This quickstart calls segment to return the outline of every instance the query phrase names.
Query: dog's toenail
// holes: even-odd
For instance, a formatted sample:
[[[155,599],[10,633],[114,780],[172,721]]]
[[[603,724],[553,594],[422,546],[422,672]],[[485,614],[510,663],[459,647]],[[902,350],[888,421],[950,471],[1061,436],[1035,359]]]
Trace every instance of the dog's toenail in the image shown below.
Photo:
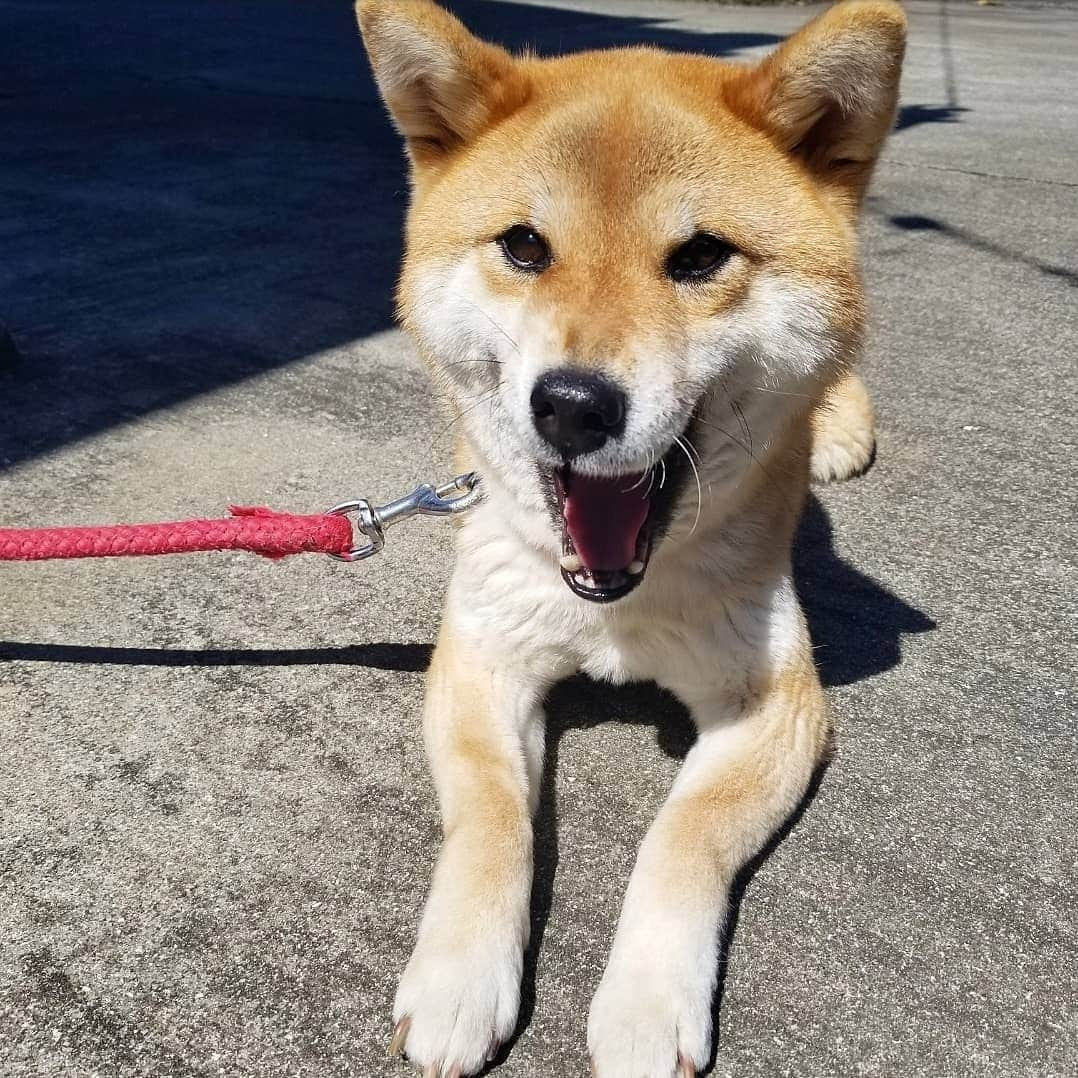
[[[396,1025],[393,1032],[387,1053],[390,1058],[394,1058],[402,1054],[409,1030],[411,1022],[411,1018],[405,1015]]]

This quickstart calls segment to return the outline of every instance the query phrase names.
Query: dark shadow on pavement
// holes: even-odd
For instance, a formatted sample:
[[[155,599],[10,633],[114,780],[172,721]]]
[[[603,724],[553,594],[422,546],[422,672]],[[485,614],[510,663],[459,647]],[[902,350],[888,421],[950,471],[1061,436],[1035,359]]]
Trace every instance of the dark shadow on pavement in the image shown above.
[[[801,801],[779,830],[772,836],[762,850],[739,871],[731,887],[728,903],[727,914],[721,938],[718,978],[712,1012],[713,1028],[712,1055],[703,1073],[709,1073],[713,1067],[720,1046],[722,1010],[729,967],[729,954],[736,931],[744,898],[750,884],[759,870],[768,859],[796,828],[816,797],[831,760],[826,758],[817,768]]]
[[[546,754],[541,785],[540,801],[534,829],[535,870],[531,910],[531,938],[524,962],[520,1016],[514,1036],[502,1049],[496,1062],[503,1061],[520,1035],[529,1025],[535,1009],[537,961],[550,912],[559,855],[556,779],[560,742],[565,733],[572,729],[590,729],[609,721],[655,726],[658,747],[669,757],[683,760],[695,741],[696,731],[688,712],[676,698],[649,682],[616,687],[599,683],[585,676],[577,676],[559,684],[553,689],[546,702],[547,726]]]
[[[422,672],[427,668],[433,648],[428,644],[404,643],[380,643],[333,647],[286,649],[184,649],[24,643],[0,640],[0,663],[13,661],[30,662],[166,667],[258,667],[339,665],[408,672]]]
[[[528,49],[543,57],[568,52],[642,44],[686,52],[697,52],[719,57],[728,57],[742,50],[777,43],[781,38],[775,34],[761,32],[697,33],[666,24],[663,19],[640,14],[628,16],[513,3],[502,0],[447,0],[444,4],[462,19],[470,30],[515,52]]]
[[[974,249],[1013,263],[1024,265],[1045,275],[1063,280],[1071,287],[1078,286],[1078,271],[1052,263],[1012,250],[960,227],[952,225],[938,218],[920,214],[887,214],[871,207],[868,211],[900,231],[918,233],[934,233]]]
[[[971,110],[963,107],[948,105],[936,105],[913,104],[900,107],[894,130],[900,132],[919,125],[937,123],[952,123],[959,122],[961,115]]]
[[[958,122],[961,114],[972,111],[960,105],[959,98],[957,72],[952,41],[948,6],[949,0],[939,0],[937,20],[939,35],[939,53],[944,92],[946,100],[942,105],[912,104],[900,107],[895,130],[902,131],[922,124]]]
[[[896,667],[901,662],[901,642],[904,634],[929,632],[937,627],[933,619],[845,561],[834,550],[831,520],[818,498],[810,494],[794,543],[794,581],[808,621],[817,665],[825,687],[844,686]]]

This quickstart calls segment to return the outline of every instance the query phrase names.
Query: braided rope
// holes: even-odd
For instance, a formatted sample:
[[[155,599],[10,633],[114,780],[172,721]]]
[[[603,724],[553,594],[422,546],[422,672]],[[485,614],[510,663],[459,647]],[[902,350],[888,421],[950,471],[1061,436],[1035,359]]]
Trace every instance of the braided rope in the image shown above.
[[[334,515],[291,515],[260,507],[230,507],[231,517],[155,524],[33,529],[0,529],[0,560],[32,561],[36,560],[169,554],[219,550],[245,550],[275,559],[306,552],[342,554],[350,550],[353,544],[352,525],[346,517]]]

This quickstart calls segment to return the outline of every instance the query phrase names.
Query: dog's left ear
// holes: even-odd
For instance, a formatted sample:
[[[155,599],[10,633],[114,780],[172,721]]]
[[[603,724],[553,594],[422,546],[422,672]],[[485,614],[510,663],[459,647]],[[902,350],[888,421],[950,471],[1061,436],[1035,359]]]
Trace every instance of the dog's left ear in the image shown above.
[[[430,0],[358,0],[356,12],[378,88],[417,168],[432,167],[445,160],[454,150],[474,139],[483,129],[515,107],[524,92],[514,59],[504,50],[474,37],[453,15]]]
[[[835,192],[853,210],[860,203],[875,161],[894,120],[906,34],[906,17],[900,5],[890,0],[850,0],[833,6],[784,42],[775,52],[729,87],[731,106],[753,124],[763,129],[785,150],[802,161],[818,181]]]

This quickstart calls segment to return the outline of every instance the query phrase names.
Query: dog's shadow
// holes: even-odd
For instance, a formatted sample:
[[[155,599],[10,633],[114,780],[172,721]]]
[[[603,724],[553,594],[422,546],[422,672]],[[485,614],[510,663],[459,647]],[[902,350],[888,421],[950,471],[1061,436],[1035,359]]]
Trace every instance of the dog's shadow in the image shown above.
[[[892,668],[900,663],[902,635],[929,631],[937,627],[934,620],[843,560],[834,550],[831,520],[818,498],[811,496],[802,518],[795,544],[794,568],[799,596],[808,618],[821,678],[825,686],[846,685]],[[655,727],[657,745],[669,758],[684,759],[695,741],[695,729],[687,710],[675,697],[650,683],[611,688],[580,675],[556,686],[547,701],[547,752],[543,775],[540,806],[535,825],[535,871],[531,915],[531,942],[525,962],[520,1019],[515,1036],[503,1049],[496,1062],[501,1062],[531,1020],[535,1007],[537,959],[551,908],[559,855],[556,780],[560,741],[568,730],[593,728],[615,713],[623,721]],[[726,958],[738,921],[743,898],[757,871],[797,825],[815,797],[828,765],[820,765],[798,807],[760,853],[740,871],[732,888],[720,953],[720,975],[714,1003],[715,1047],[726,978]]]

